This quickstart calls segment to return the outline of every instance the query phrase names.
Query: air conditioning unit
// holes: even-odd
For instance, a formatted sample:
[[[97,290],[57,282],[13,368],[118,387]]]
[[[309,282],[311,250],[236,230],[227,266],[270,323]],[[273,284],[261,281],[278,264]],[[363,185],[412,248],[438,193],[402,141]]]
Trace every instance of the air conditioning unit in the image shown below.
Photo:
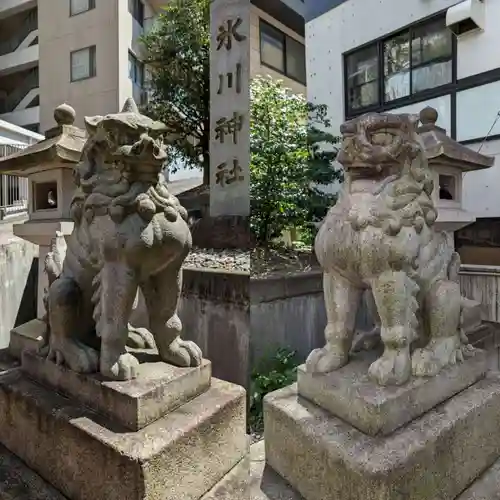
[[[463,0],[463,1],[449,8],[446,15],[446,26],[458,37],[471,32],[484,30],[486,17],[485,10],[485,0]]]

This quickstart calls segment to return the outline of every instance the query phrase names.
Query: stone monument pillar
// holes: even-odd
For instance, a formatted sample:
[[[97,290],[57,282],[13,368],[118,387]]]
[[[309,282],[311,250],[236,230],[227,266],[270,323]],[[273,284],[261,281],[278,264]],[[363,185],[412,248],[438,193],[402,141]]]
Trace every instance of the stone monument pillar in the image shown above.
[[[250,180],[249,168],[250,158],[250,115],[249,111],[250,101],[249,89],[250,77],[250,12],[251,6],[249,0],[212,0],[211,5],[210,94],[210,201],[209,216],[198,221],[192,229],[194,245],[209,248],[232,248],[247,249],[251,247],[248,219],[250,212],[249,184]]]
[[[167,154],[161,137],[166,131],[164,125],[140,114],[135,103],[130,98],[120,113],[86,118],[87,136],[81,158],[74,171],[75,189],[69,206],[74,228],[66,239],[59,233],[46,260],[48,287],[45,343],[40,349],[23,351],[21,368],[0,376],[0,443],[70,500],[203,500],[245,498],[248,477],[245,391],[240,387],[211,377],[211,362],[204,360],[197,344],[182,339],[182,324],[177,311],[182,282],[182,265],[192,245],[186,212],[169,192],[160,171]],[[155,349],[127,349],[128,322],[138,288],[144,295]]]
[[[464,322],[468,302],[461,297],[457,271],[460,261],[444,232],[434,229],[438,216],[433,195],[435,178],[429,166],[425,145],[418,131],[418,116],[370,113],[342,125],[343,144],[338,158],[345,168],[346,180],[337,204],[330,210],[316,238],[315,251],[324,272],[324,292],[327,315],[324,347],[314,350],[298,371],[298,384],[268,395],[264,404],[266,457],[269,465],[292,485],[306,500],[465,500],[498,498],[500,459],[500,375],[487,373],[486,354],[468,345]],[[380,323],[381,348],[352,353],[355,315],[362,292],[371,289]]]
[[[210,117],[211,129],[210,152],[210,216],[215,217],[227,215],[248,216],[250,212],[249,191],[249,172],[250,150],[249,132],[250,126],[249,120],[250,46],[250,2],[246,0],[214,0],[211,4],[210,99]]]

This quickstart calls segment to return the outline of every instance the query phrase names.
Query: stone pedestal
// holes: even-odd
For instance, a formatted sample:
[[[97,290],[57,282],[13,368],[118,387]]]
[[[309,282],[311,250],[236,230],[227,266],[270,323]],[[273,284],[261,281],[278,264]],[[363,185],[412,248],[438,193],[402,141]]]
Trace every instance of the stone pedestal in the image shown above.
[[[285,479],[307,500],[341,499],[346,500],[450,500],[495,499],[493,492],[498,479],[496,462],[500,457],[500,375],[486,373],[486,358],[482,352],[478,352],[464,363],[447,369],[434,379],[416,379],[403,387],[380,387],[368,381],[366,375],[371,355],[355,360],[342,369],[327,375],[310,375],[300,367],[297,384],[266,396],[265,403],[265,430],[266,458],[269,465]]]
[[[174,368],[162,362],[152,353],[144,353],[139,378],[126,382],[105,381],[96,375],[79,375],[45,360],[32,352],[24,351],[22,368],[0,376],[0,442],[43,478],[71,500],[143,500],[200,500],[213,491],[244,491],[246,486],[242,472],[248,453],[245,418],[245,392],[241,387],[211,378],[211,364],[206,360],[199,368]]]

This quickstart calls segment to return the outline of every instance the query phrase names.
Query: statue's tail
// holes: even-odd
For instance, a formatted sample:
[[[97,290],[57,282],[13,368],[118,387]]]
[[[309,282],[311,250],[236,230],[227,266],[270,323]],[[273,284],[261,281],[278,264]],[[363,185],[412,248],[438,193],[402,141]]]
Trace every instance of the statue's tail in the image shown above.
[[[67,247],[63,233],[58,231],[55,238],[52,239],[51,245],[51,249],[48,253],[45,259],[45,268],[48,278],[49,286],[60,276],[62,269]]]
[[[45,309],[45,313],[42,319],[46,325],[46,330],[42,344],[39,349],[39,352],[43,354],[47,349],[50,335],[49,316],[49,311],[48,290],[54,281],[59,277],[62,272],[64,259],[66,254],[67,245],[63,233],[58,231],[52,240],[51,244],[51,248],[46,257],[44,262],[45,272],[47,273],[48,281],[48,287],[44,292],[43,302]]]

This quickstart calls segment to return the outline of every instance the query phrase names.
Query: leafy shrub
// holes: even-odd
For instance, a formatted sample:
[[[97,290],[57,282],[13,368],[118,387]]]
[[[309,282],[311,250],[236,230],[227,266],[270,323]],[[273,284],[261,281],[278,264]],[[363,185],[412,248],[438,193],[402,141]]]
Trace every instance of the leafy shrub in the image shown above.
[[[295,352],[285,348],[279,348],[272,356],[263,359],[252,372],[250,390],[249,426],[251,432],[259,434],[263,431],[263,400],[266,394],[277,390],[292,384],[297,380],[297,367],[300,364]]]

